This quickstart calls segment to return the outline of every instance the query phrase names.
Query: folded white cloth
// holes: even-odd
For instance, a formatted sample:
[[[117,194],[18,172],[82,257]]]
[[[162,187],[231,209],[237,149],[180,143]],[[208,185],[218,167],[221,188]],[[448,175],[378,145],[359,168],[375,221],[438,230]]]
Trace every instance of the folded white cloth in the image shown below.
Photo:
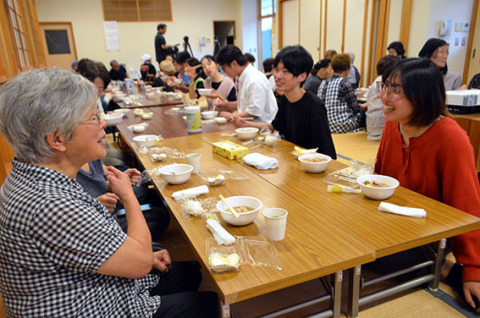
[[[401,215],[419,218],[423,218],[426,217],[426,211],[423,209],[419,208],[415,208],[405,207],[389,203],[383,202],[381,202],[378,208],[379,211],[387,212]]]
[[[185,198],[192,197],[196,197],[200,195],[209,193],[209,189],[206,185],[202,185],[202,186],[195,187],[179,191],[173,193],[172,196],[177,202],[184,200]]]
[[[243,157],[242,161],[246,164],[253,166],[258,169],[264,170],[277,168],[279,163],[277,159],[265,156],[259,153],[252,153]]]
[[[225,230],[219,222],[219,221],[209,218],[207,221],[206,227],[208,228],[213,235],[216,241],[219,245],[230,245],[236,242],[235,238],[229,233],[229,232]]]

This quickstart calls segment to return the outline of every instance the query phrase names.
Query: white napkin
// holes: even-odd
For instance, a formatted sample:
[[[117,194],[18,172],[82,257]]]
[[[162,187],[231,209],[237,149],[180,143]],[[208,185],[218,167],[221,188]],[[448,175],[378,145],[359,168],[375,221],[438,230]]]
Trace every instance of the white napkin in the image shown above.
[[[274,169],[278,167],[278,161],[277,159],[265,156],[259,153],[252,153],[243,157],[242,161],[246,164],[253,166],[258,169],[265,170],[270,169]]]
[[[401,215],[419,218],[423,218],[426,217],[426,211],[423,209],[419,208],[415,208],[405,207],[389,203],[383,202],[381,202],[378,208],[379,211],[387,212]]]
[[[208,228],[213,235],[216,241],[219,245],[230,245],[234,243],[236,241],[234,237],[227,231],[223,228],[219,222],[219,221],[212,219],[208,218],[207,221],[206,227]]]
[[[180,191],[174,192],[172,196],[177,202],[181,201],[188,197],[196,197],[200,195],[209,193],[209,189],[206,185],[202,185],[202,186],[195,187]]]

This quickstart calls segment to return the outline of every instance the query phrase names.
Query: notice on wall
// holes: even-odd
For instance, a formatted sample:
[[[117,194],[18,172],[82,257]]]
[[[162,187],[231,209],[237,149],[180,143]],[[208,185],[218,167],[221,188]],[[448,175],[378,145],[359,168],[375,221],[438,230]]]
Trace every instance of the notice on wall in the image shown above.
[[[119,51],[119,42],[118,37],[117,22],[115,21],[105,21],[104,24],[104,28],[106,43],[107,51]]]

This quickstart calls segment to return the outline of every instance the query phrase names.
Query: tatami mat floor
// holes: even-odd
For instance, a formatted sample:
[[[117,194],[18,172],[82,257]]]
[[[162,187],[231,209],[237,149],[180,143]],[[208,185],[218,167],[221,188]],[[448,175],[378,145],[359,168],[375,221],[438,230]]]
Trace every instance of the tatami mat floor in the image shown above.
[[[402,295],[370,305],[361,307],[359,318],[380,317],[396,317],[400,318],[415,317],[432,317],[443,318],[466,317],[445,302],[431,294],[422,288],[417,288]],[[232,315],[236,318],[245,317],[255,317],[323,295],[324,291],[323,286],[319,280],[315,280],[266,295],[238,303],[231,306]],[[351,159],[374,165],[376,152],[380,141],[367,141],[365,131],[351,134],[336,134],[332,135],[340,161],[348,164]],[[173,259],[178,261],[195,259],[195,256],[174,217],[170,226],[160,241],[170,252]],[[300,310],[280,317],[303,317],[312,315],[326,307],[323,305]],[[204,279],[201,286],[201,290],[214,290],[208,279]],[[447,285],[441,284],[439,289],[448,294],[453,295],[453,291]],[[117,148],[109,133],[107,140],[113,148]],[[480,317],[473,315],[471,317]]]

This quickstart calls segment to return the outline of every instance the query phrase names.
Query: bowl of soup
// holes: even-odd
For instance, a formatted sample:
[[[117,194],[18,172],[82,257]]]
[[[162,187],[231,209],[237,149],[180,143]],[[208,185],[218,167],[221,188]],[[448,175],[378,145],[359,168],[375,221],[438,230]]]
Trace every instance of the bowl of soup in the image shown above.
[[[105,114],[104,116],[104,119],[108,127],[109,126],[113,126],[121,123],[123,119],[123,113],[113,113],[109,114]]]
[[[331,157],[327,155],[318,153],[313,153],[315,154],[305,154],[299,157],[298,160],[300,161],[302,169],[306,172],[313,173],[320,173],[326,170],[328,166],[331,161]]]
[[[254,197],[246,196],[233,196],[225,198],[225,199],[232,208],[239,214],[238,218],[230,212],[230,211],[222,200],[218,202],[216,207],[220,211],[222,219],[228,223],[232,225],[238,226],[242,226],[247,225],[253,222],[257,217],[260,210],[262,206],[262,202],[258,199]]]
[[[244,128],[239,128],[234,131],[238,134],[238,137],[243,140],[250,140],[257,136],[257,134],[259,130],[258,128],[250,127],[246,127]]]
[[[205,112],[201,112],[201,115],[202,119],[208,120],[213,119],[218,115],[218,111],[203,111]]]
[[[359,185],[361,190],[365,197],[375,200],[384,200],[390,197],[394,194],[395,190],[399,185],[399,181],[394,178],[388,176],[380,175],[376,175],[371,174],[367,175],[364,175],[357,178],[357,182]]]

